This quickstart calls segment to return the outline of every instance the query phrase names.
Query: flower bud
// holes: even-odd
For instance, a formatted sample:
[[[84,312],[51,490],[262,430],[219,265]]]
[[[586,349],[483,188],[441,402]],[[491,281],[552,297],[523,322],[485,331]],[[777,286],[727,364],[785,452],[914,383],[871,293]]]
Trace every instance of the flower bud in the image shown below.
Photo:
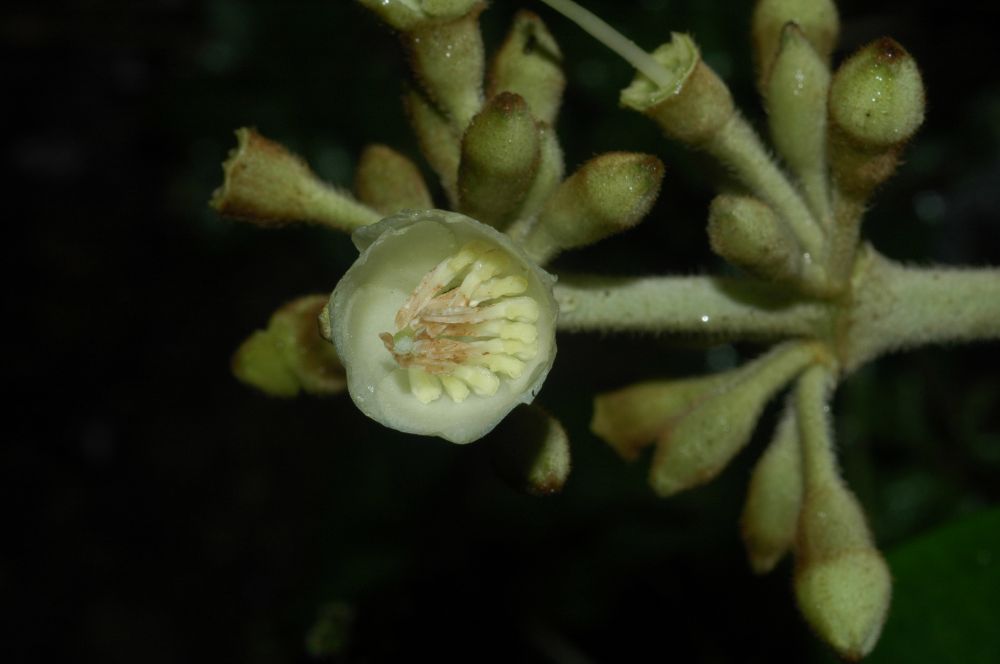
[[[385,145],[375,144],[365,148],[361,155],[355,175],[354,190],[359,200],[383,214],[391,214],[404,209],[427,209],[433,206],[431,196],[417,166],[408,158]]]
[[[861,49],[840,66],[832,80],[829,99],[830,127],[830,160],[834,180],[841,191],[854,198],[864,199],[895,171],[900,151],[923,122],[925,100],[922,79],[915,62],[902,46],[890,38],[882,38]]]
[[[622,105],[641,112],[653,119],[669,137],[684,143],[696,145],[709,139],[732,117],[735,111],[731,95],[725,83],[702,61],[698,48],[688,35],[673,33],[671,42],[661,46],[651,54],[671,78],[668,84],[658,85],[642,73],[638,74],[629,87],[622,91],[620,100]]]
[[[594,412],[590,426],[592,432],[606,442],[627,462],[636,459],[642,450],[659,438],[673,420],[692,408],[704,397],[726,381],[729,373],[723,373],[669,381],[653,381],[634,384],[618,390],[598,395],[594,400]]]
[[[352,238],[362,254],[337,285],[328,304],[332,335],[347,372],[348,389],[355,403],[366,415],[389,427],[409,433],[439,436],[455,443],[468,443],[486,434],[518,404],[532,402],[554,361],[557,306],[552,294],[553,277],[530,262],[523,250],[502,233],[460,214],[436,210],[402,212],[358,231]]]
[[[404,96],[404,106],[411,126],[417,139],[421,152],[431,167],[439,176],[441,185],[453,206],[457,201],[457,176],[461,150],[460,145],[460,135],[452,128],[447,119],[420,91],[410,89]]]
[[[859,50],[839,67],[832,81],[829,100],[831,121],[849,138],[866,147],[879,147],[894,146],[909,140],[923,122],[925,102],[922,78],[914,60],[904,48],[891,38],[882,38]]]
[[[469,125],[462,142],[462,152],[458,178],[460,211],[497,228],[505,226],[521,206],[535,177],[539,165],[540,147],[539,129],[526,103],[520,96],[510,93],[502,93],[490,100]]]
[[[568,437],[561,423],[536,405],[517,407],[489,436],[494,465],[500,475],[513,486],[534,495],[549,495],[560,491],[568,478],[571,466],[570,450]]]
[[[540,262],[545,262],[561,250],[588,245],[632,227],[640,222],[652,207],[659,192],[664,170],[662,162],[654,156],[636,153],[617,152],[600,155],[588,161],[561,184],[542,209],[538,221],[524,240],[526,251]]]
[[[659,495],[668,496],[708,481],[715,477],[748,441],[765,404],[815,357],[815,350],[811,345],[799,342],[787,342],[733,372],[731,380],[710,394],[698,405],[671,424],[658,441],[650,472],[650,484]]]
[[[800,277],[803,265],[803,251],[784,223],[768,205],[752,197],[739,195],[723,194],[713,199],[709,210],[708,232],[712,250],[731,263],[765,279],[780,281],[793,281]]]
[[[281,145],[262,136],[253,129],[241,128],[236,130],[238,144],[223,164],[225,182],[213,194],[210,205],[222,215],[236,218],[267,226],[272,226],[295,221],[309,221],[347,231],[379,220],[377,212],[355,201],[349,196],[322,182],[299,157],[295,156]]]
[[[821,219],[826,215],[830,206],[827,178],[826,145],[826,109],[830,78],[829,68],[796,24],[788,23],[781,34],[781,46],[770,72],[764,90],[773,145],[793,173],[798,177],[811,210]]]
[[[334,394],[342,392],[346,385],[344,372],[333,345],[320,335],[317,317],[325,307],[328,297],[321,295],[299,297],[278,309],[272,316],[265,330],[258,330],[241,345],[232,359],[232,370],[238,379],[263,391],[271,396],[293,397],[301,390],[314,394]]]
[[[807,488],[799,523],[799,532],[796,551],[795,591],[800,610],[813,629],[843,657],[855,661],[867,655],[878,641],[891,599],[891,576],[884,559],[873,545],[863,512],[854,497],[838,480],[819,487]]]
[[[752,569],[757,575],[771,571],[790,549],[795,539],[802,500],[803,489],[800,446],[794,406],[788,404],[777,426],[774,436],[753,470],[741,521],[741,531]]]
[[[487,98],[503,92],[512,92],[524,98],[535,118],[550,125],[555,125],[566,80],[561,67],[562,55],[556,42],[540,18],[532,12],[522,10],[515,15],[512,27],[500,49],[494,56],[490,66]]]
[[[755,59],[757,66],[760,90],[765,91],[765,83],[769,77],[772,64],[780,48],[782,32],[787,23],[794,22],[799,26],[804,36],[812,45],[822,62],[827,63],[836,44],[839,30],[839,19],[834,0],[758,0],[753,14],[751,26]]]
[[[450,120],[453,127],[459,131],[463,130],[482,105],[482,86],[485,63],[484,48],[479,27],[479,15],[486,6],[482,3],[474,3],[469,12],[453,20],[419,25],[403,32],[401,37],[410,57],[410,67],[426,93],[435,104]]]
[[[796,560],[795,589],[799,607],[814,630],[844,658],[855,661],[868,654],[876,643],[882,628],[891,598],[891,578],[885,562],[875,547],[861,506],[840,477],[833,449],[833,439],[829,422],[828,403],[835,379],[832,371],[819,364],[807,370],[798,381],[795,394],[802,454],[804,492],[795,549]]]

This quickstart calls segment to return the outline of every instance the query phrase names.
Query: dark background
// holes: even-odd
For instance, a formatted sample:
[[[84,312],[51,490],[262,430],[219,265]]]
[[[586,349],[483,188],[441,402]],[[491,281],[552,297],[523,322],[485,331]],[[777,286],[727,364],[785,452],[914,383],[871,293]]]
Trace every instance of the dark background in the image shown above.
[[[192,662],[400,661],[424,654],[438,661],[618,662],[649,658],[698,662],[828,660],[793,608],[788,562],[763,579],[752,576],[744,560],[736,524],[751,463],[768,436],[773,413],[767,413],[753,446],[714,484],[669,500],[657,500],[645,484],[646,461],[625,464],[587,431],[591,394],[641,379],[698,373],[755,352],[753,348],[677,349],[656,338],[561,336],[560,358],[539,400],[566,423],[573,445],[575,469],[562,495],[542,499],[525,496],[496,479],[485,445],[464,447],[389,432],[360,415],[347,398],[273,400],[235,382],[227,369],[231,351],[279,305],[298,294],[329,291],[356,254],[347,237],[301,226],[273,233],[216,218],[206,207],[236,126],[252,125],[302,154],[324,178],[347,186],[359,150],[373,140],[416,154],[399,103],[402,60],[393,36],[351,1],[82,1],[47,4],[9,1],[2,10],[0,74],[6,128],[3,139],[8,409],[0,459],[6,513],[0,569],[0,595],[7,610],[0,636],[3,661]],[[898,592],[884,641],[877,652],[886,662],[911,648],[908,661],[991,661],[1000,644],[990,627],[1000,621],[996,506],[1000,503],[1000,392],[996,343],[888,357],[850,378],[837,396],[836,423],[845,469],[893,566]],[[843,55],[872,38],[891,33],[922,65],[929,97],[928,118],[901,172],[876,200],[864,231],[887,256],[918,262],[1000,264],[1000,44],[996,3],[855,2],[841,3]],[[515,8],[528,6],[543,14],[564,50],[570,82],[559,127],[570,168],[602,150],[625,149],[658,153],[669,167],[661,199],[645,224],[626,236],[560,259],[555,268],[624,273],[694,273],[722,269],[707,249],[703,221],[710,194],[697,158],[661,139],[653,125],[617,106],[617,91],[631,79],[630,69],[571,25],[533,2],[497,0],[483,18],[488,46],[496,46]],[[665,40],[670,30],[691,30],[752,121],[760,123],[748,53],[749,1],[586,2],[647,49]]]

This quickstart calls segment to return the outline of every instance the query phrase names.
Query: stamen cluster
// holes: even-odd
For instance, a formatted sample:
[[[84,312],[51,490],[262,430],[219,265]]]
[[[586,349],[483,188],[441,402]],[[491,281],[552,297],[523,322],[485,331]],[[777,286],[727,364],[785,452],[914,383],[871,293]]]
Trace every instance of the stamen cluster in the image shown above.
[[[529,285],[524,276],[509,273],[512,266],[501,248],[474,241],[465,245],[454,255],[442,261],[424,276],[395,316],[396,334],[383,332],[379,336],[398,364],[407,369],[411,392],[420,402],[429,403],[441,397],[443,390],[456,404],[464,401],[471,392],[483,397],[493,396],[499,390],[501,375],[515,380],[523,374],[526,362],[537,355],[537,330],[534,324],[539,318],[538,303],[525,293]]]

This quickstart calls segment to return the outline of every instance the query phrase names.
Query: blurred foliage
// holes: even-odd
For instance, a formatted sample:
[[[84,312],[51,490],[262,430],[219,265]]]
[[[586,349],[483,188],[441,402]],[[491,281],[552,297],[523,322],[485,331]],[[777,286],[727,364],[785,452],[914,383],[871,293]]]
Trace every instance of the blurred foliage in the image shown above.
[[[888,556],[895,576],[894,610],[886,626],[877,657],[872,657],[872,662],[929,661],[960,661],[972,664],[985,664],[995,661],[1000,648],[1000,637],[995,630],[997,597],[1000,592],[1000,510],[995,508],[933,531],[895,548]]]
[[[345,398],[272,401],[241,386],[229,374],[228,359],[239,342],[291,296],[330,289],[356,255],[349,239],[306,227],[273,233],[217,219],[205,206],[236,127],[247,123],[298,151],[327,179],[346,185],[363,144],[379,140],[416,156],[399,101],[403,62],[393,36],[347,0],[158,0],[142,2],[62,2],[57,12],[22,1],[4,7],[0,69],[14,116],[3,152],[10,189],[28,210],[8,216],[7,265],[21,278],[10,282],[12,349],[6,363],[21,402],[2,448],[10,543],[0,558],[0,591],[13,601],[4,661],[191,662],[395,661],[425,654],[439,661],[601,662],[638,660],[654,653],[682,662],[824,660],[793,607],[787,563],[766,578],[754,578],[744,560],[736,525],[750,465],[768,432],[714,484],[671,500],[656,500],[646,485],[644,461],[626,465],[587,432],[591,394],[633,381],[723,368],[754,348],[680,349],[661,339],[566,336],[540,401],[567,425],[575,468],[562,494],[544,499],[525,496],[498,481],[487,450],[404,436],[367,422]],[[851,377],[838,396],[836,424],[847,475],[867,508],[879,543],[887,549],[900,587],[886,633],[885,656],[917,632],[925,646],[906,661],[940,661],[950,644],[1000,648],[980,626],[1000,622],[1000,608],[981,593],[998,585],[993,515],[961,521],[1000,502],[1000,394],[996,345],[926,350],[885,359]],[[885,33],[896,36],[922,64],[931,103],[926,125],[907,154],[908,163],[877,199],[864,232],[888,255],[899,259],[975,264],[1000,263],[1000,81],[983,64],[998,60],[995,3],[842,2],[843,53]],[[570,83],[559,129],[570,165],[613,148],[656,152],[669,166],[660,203],[636,231],[559,259],[556,268],[626,273],[703,272],[721,268],[708,252],[703,226],[710,191],[700,157],[665,143],[651,124],[616,107],[630,71],[572,26],[530,2],[498,0],[484,18],[487,43],[496,46],[516,8],[528,5],[547,19],[566,56]],[[750,4],[721,0],[587,1],[587,5],[649,49],[673,30],[690,30],[757,125],[763,120],[752,90],[747,31]],[[980,549],[994,557],[964,578]]]

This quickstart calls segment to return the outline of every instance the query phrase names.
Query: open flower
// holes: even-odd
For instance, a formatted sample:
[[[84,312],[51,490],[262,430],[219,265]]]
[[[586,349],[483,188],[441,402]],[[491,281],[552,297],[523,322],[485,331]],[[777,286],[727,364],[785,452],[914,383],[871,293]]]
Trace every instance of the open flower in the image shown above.
[[[455,443],[468,443],[485,435],[518,404],[532,402],[554,361],[557,306],[552,294],[553,277],[534,264],[509,237],[464,215],[437,210],[403,212],[356,231],[352,237],[361,254],[334,290],[328,308],[333,339],[347,372],[348,389],[355,403],[367,415],[385,425],[404,432],[439,436]]]

